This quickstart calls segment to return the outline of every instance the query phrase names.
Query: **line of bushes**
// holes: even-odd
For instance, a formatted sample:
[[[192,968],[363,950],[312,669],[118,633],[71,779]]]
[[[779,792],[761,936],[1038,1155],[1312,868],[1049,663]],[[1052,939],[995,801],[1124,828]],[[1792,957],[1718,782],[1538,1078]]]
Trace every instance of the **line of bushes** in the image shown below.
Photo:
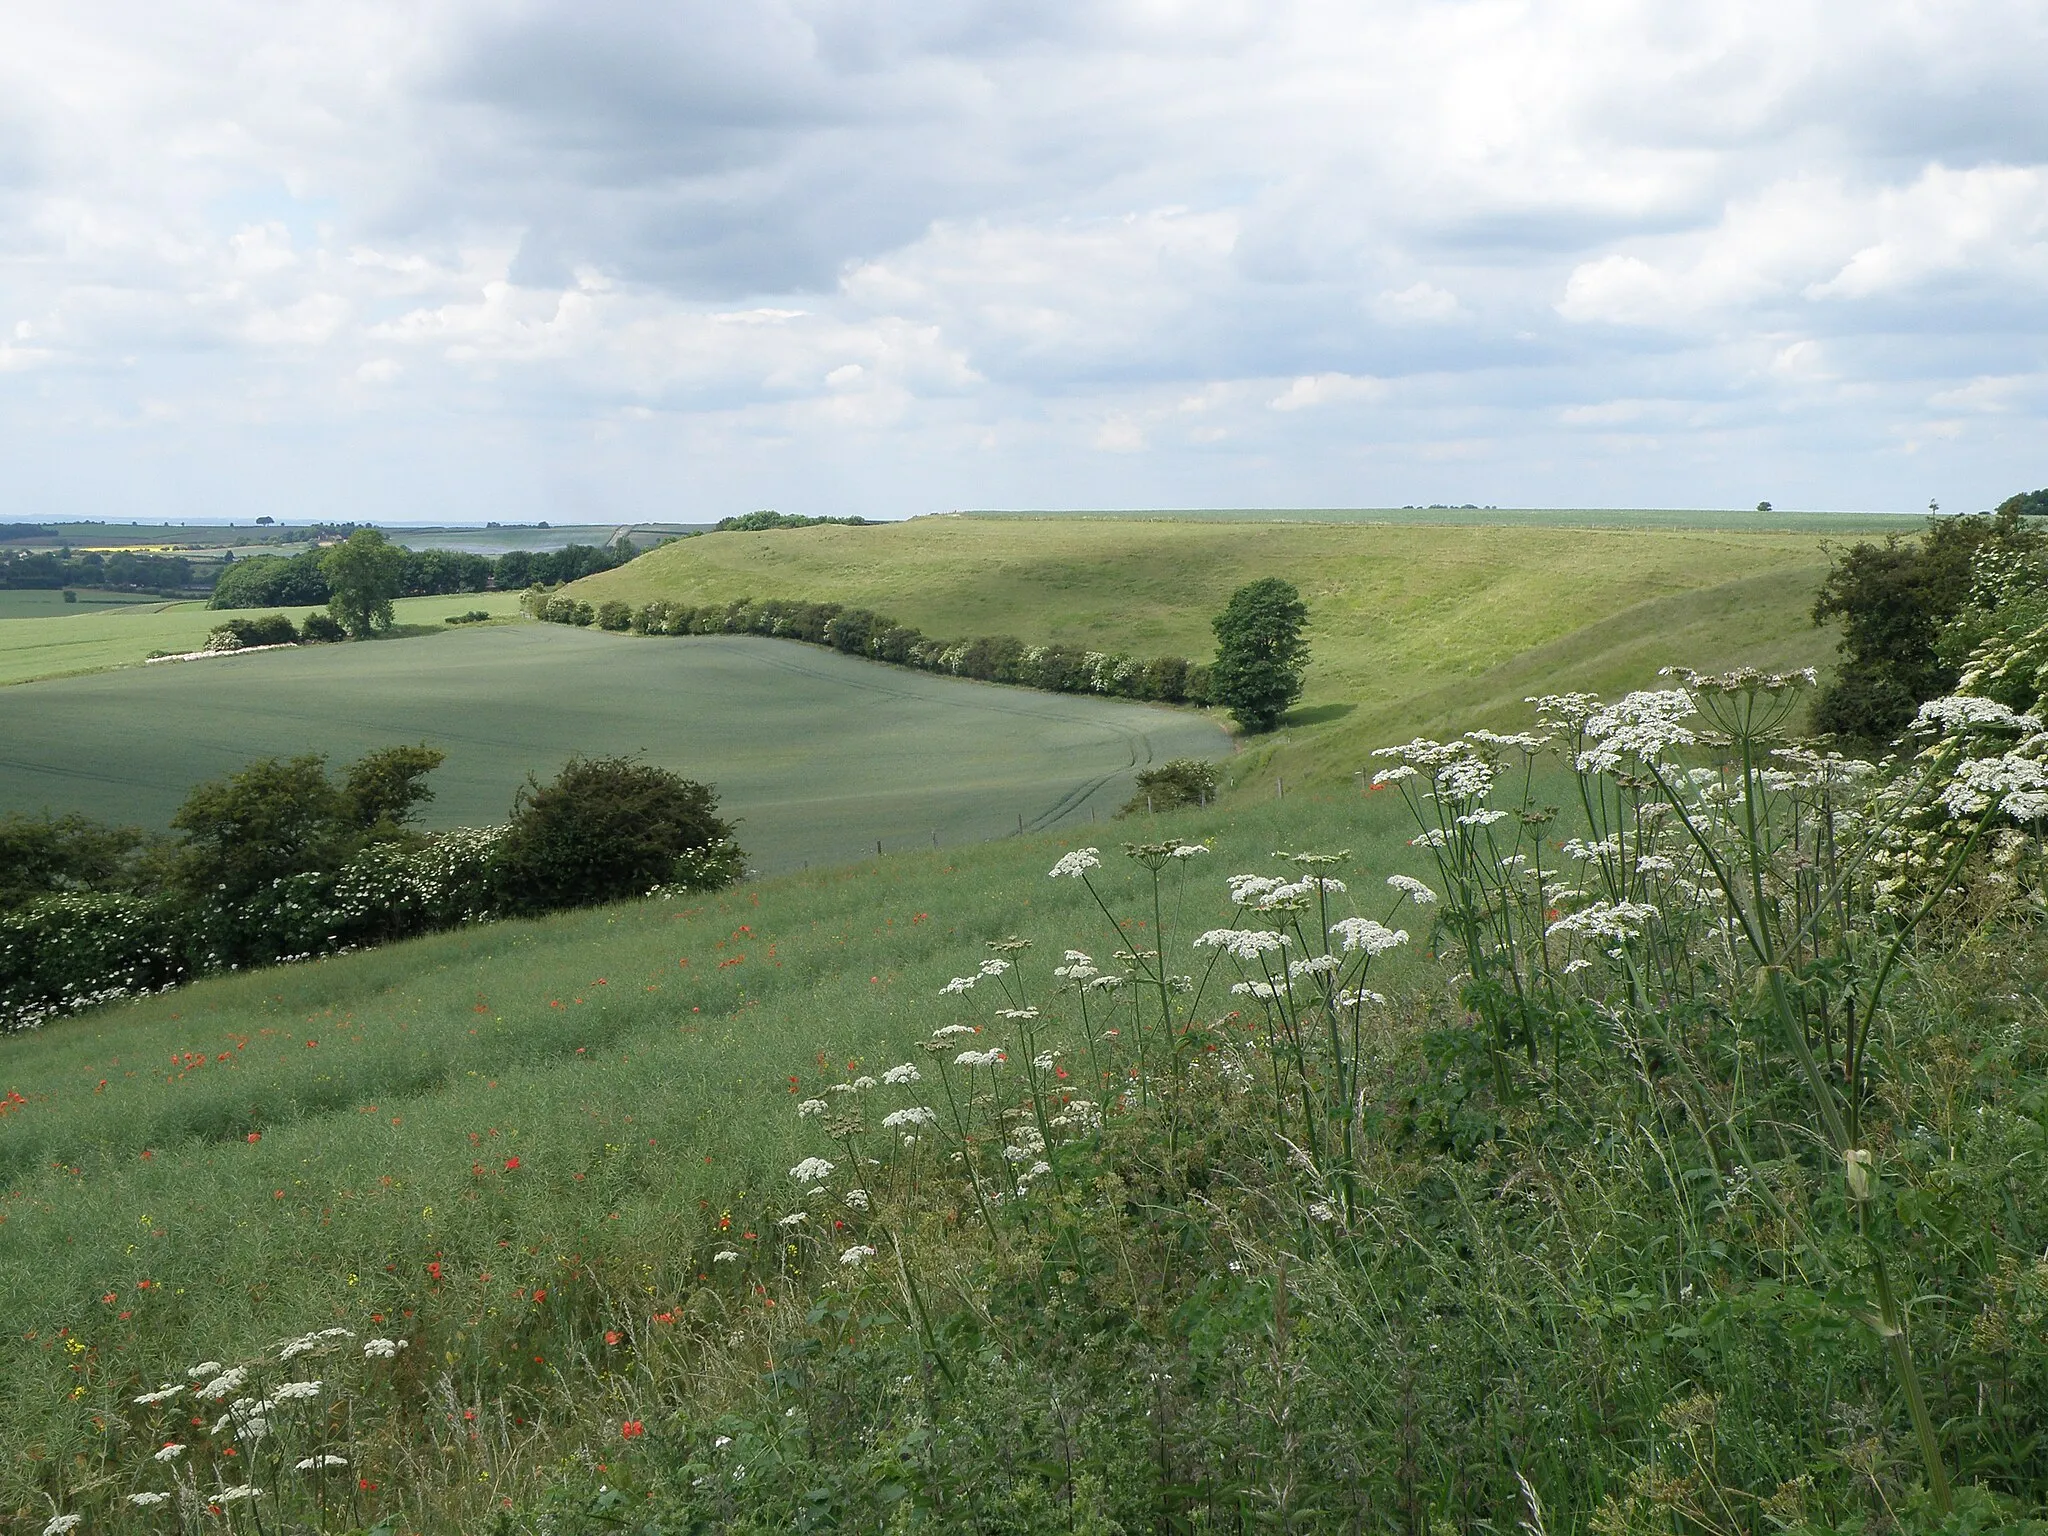
[[[424,781],[443,758],[439,751],[421,746],[388,748],[350,765],[337,784],[319,756],[261,760],[232,775],[197,786],[173,819],[176,840],[78,818],[0,817],[0,1030],[19,1030],[101,1002],[163,989],[191,978],[375,945],[486,920],[595,905],[666,889],[709,890],[733,883],[744,871],[744,857],[710,787],[632,760],[575,758],[547,785],[529,778],[504,825],[427,834],[406,825],[431,794]]]
[[[617,599],[596,605],[537,587],[526,592],[521,604],[532,616],[550,622],[650,635],[748,634],[791,639],[894,665],[1059,693],[1091,693],[1147,701],[1201,704],[1212,703],[1209,666],[1174,655],[1139,657],[1062,645],[1028,645],[1012,635],[984,636],[968,640],[942,640],[869,610],[832,603],[746,599],[701,606],[658,601],[635,607]]]

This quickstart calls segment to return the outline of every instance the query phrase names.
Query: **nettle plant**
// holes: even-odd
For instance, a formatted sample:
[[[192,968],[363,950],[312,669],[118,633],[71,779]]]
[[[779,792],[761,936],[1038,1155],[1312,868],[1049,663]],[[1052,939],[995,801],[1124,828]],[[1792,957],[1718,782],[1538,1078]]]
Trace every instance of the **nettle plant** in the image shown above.
[[[1737,672],[1713,678],[1679,670],[1680,688],[1631,694],[1612,704],[1582,693],[1534,698],[1541,734],[1472,733],[1454,742],[1419,740],[1377,754],[1396,760],[1374,778],[1404,794],[1443,884],[1441,928],[1465,966],[1463,994],[1502,1102],[1529,1091],[1556,1095],[1572,1073],[1622,1068],[1647,1102],[1675,1103],[1716,1179],[1757,1191],[1787,1228],[1795,1225],[1759,1166],[1759,1154],[1830,1162],[1837,1198],[1816,1204],[1804,1220],[1847,1225],[1850,1245],[1816,1242],[1819,1291],[1867,1325],[1887,1349],[1938,1507],[1950,1504],[1940,1446],[1914,1364],[1906,1309],[1893,1275],[1903,1225],[1886,1201],[1873,1126],[1881,1065],[1880,1003],[1911,947],[2000,823],[2037,823],[2048,810],[2041,721],[1988,699],[1958,696],[1924,705],[1914,725],[1918,755],[1883,767],[1789,743],[1785,731],[1814,675]],[[1574,785],[1583,835],[1556,839],[1561,807],[1538,803],[1553,758]]]

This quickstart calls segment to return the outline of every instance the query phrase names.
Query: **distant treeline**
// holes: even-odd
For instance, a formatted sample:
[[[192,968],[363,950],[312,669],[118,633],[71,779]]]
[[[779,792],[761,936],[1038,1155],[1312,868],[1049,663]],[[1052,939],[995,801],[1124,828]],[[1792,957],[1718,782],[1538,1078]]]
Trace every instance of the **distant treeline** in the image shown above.
[[[122,551],[108,554],[93,551],[72,555],[49,551],[33,552],[0,550],[0,588],[51,590],[73,587],[162,591],[189,588],[194,581],[193,563],[184,557]],[[5,530],[29,525],[0,525],[0,537],[10,536]]]
[[[787,514],[772,510],[762,510],[720,519],[711,532],[762,531],[832,525],[861,527],[874,525],[870,520],[857,516],[840,517]],[[686,533],[685,537],[700,536]]]
[[[658,601],[637,608],[618,600],[596,605],[536,589],[521,599],[530,614],[546,621],[643,634],[674,635],[751,634],[796,640],[891,664],[933,672],[1064,693],[1095,693],[1140,700],[1202,704],[1210,702],[1209,667],[1178,656],[1135,657],[1062,645],[1030,646],[1013,636],[987,636],[966,640],[939,640],[873,611],[828,603],[744,599],[701,607]]]
[[[614,568],[632,558],[636,551],[624,542],[605,548],[575,543],[545,554],[514,550],[494,559],[480,554],[441,550],[406,551],[398,596],[426,596],[555,585]],[[237,560],[223,569],[209,605],[217,610],[324,605],[331,597],[323,550],[314,549],[292,557],[263,555]]]
[[[44,525],[21,523],[0,523],[0,541],[12,541],[56,537],[55,530]]]

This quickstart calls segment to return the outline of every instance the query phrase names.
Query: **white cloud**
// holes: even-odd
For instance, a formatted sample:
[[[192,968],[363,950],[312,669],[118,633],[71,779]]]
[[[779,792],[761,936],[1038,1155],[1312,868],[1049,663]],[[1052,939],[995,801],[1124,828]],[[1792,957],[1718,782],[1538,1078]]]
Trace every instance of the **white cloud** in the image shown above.
[[[0,445],[18,493],[49,515],[289,506],[362,515],[698,515],[764,504],[889,515],[931,506],[1355,500],[1367,456],[1376,494],[1393,501],[1754,503],[1756,481],[1805,504],[1989,504],[2038,474],[2048,316],[2048,13],[2022,0],[1746,0],[1682,10],[1654,0],[1563,0],[1557,5],[1119,0],[1091,4],[630,0],[593,10],[556,0],[335,0],[316,6],[82,0],[14,15],[0,69],[0,401]],[[1598,463],[1600,436],[1655,431],[1666,453]]]

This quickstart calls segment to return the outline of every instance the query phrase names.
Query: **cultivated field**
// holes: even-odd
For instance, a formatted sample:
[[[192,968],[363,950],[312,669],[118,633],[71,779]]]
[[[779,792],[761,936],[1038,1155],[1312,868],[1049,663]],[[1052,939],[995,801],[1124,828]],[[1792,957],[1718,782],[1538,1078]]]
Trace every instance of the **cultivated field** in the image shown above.
[[[152,651],[182,652],[200,648],[211,630],[235,614],[208,609],[203,602],[150,602],[114,609],[91,609],[57,627],[43,622],[53,611],[40,604],[25,605],[25,616],[13,617],[0,607],[0,685],[140,665]],[[517,593],[484,593],[402,599],[393,604],[400,627],[438,634],[448,616],[479,608],[503,619],[519,615]],[[316,608],[281,609],[297,623]],[[39,597],[44,594],[12,593],[0,597]]]
[[[634,755],[715,784],[756,867],[773,870],[856,858],[883,847],[948,845],[1105,816],[1129,796],[1133,770],[1167,758],[1228,752],[1222,729],[1192,713],[1096,699],[1046,695],[900,671],[785,642],[739,638],[649,640],[553,625],[525,624],[128,669],[20,685],[0,696],[9,728],[0,759],[0,806],[93,814],[162,827],[195,782],[233,770],[255,757],[322,751],[341,761],[395,742],[425,741],[447,751],[428,825],[485,825],[503,820],[529,771],[549,779],[572,753]],[[415,600],[457,610],[468,598]]]
[[[161,608],[172,605],[152,595],[76,588],[76,602],[66,603],[62,590],[0,589],[0,619],[56,617],[77,617],[142,606]]]

